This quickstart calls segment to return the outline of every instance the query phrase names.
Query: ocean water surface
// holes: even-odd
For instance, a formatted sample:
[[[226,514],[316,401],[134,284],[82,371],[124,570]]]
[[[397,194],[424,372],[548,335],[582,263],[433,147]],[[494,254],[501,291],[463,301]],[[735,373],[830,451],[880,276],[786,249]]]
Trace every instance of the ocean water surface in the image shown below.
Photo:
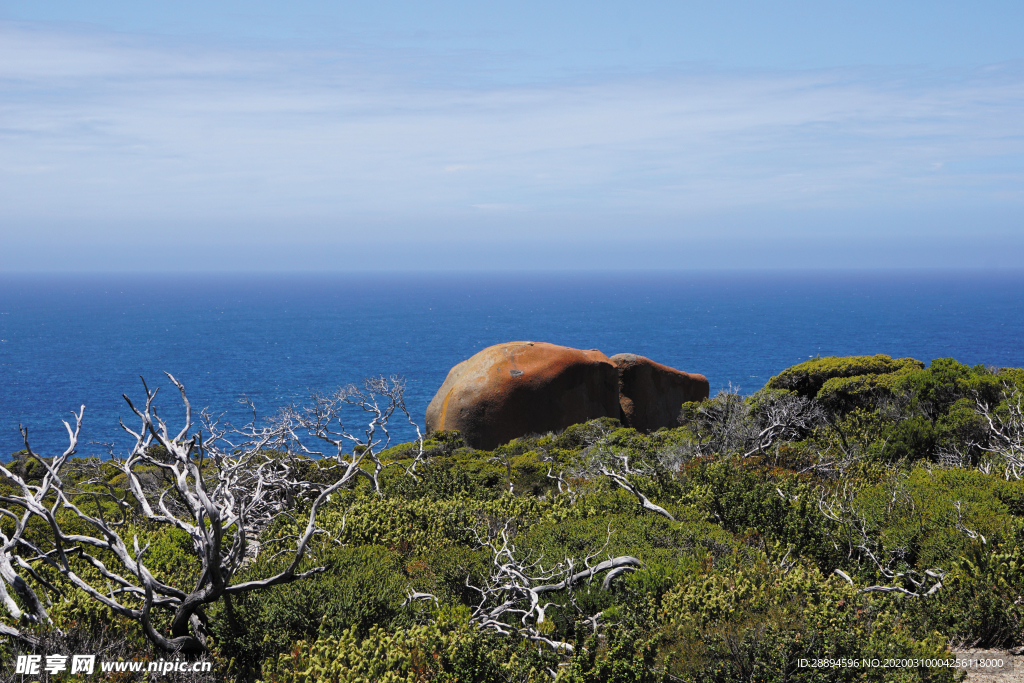
[[[131,442],[117,422],[137,426],[121,395],[142,400],[140,376],[161,389],[160,411],[175,427],[181,407],[163,373],[170,372],[184,383],[193,405],[240,419],[239,399],[247,395],[263,416],[283,405],[307,403],[311,391],[328,390],[377,374],[405,376],[407,404],[421,426],[426,406],[452,366],[491,344],[514,340],[535,340],[614,353],[633,352],[683,370],[706,374],[714,392],[730,386],[751,394],[782,369],[816,355],[886,354],[925,360],[949,356],[969,364],[1024,367],[1024,273],[1020,272],[724,272],[576,274],[195,275],[0,275],[0,457],[23,448],[18,424],[27,426],[34,450],[50,455],[67,446],[62,420],[84,403],[86,410],[80,455],[104,454],[110,442],[121,455]],[[398,429],[397,436],[407,440],[410,429]]]

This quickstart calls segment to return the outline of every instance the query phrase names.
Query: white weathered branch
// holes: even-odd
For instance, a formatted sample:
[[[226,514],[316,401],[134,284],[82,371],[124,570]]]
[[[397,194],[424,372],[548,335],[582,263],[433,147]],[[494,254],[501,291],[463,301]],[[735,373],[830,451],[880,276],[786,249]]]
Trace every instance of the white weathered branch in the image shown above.
[[[0,529],[0,600],[13,619],[30,623],[52,623],[43,601],[32,587],[19,573],[15,566],[38,580],[38,575],[17,554],[20,547],[35,548],[24,537],[28,522],[33,515],[51,510],[55,493],[62,484],[60,472],[66,461],[76,453],[84,412],[84,405],[75,416],[75,428],[63,420],[70,441],[67,449],[49,462],[33,451],[29,443],[27,428],[19,427],[26,450],[26,461],[31,458],[45,470],[38,484],[33,484],[0,464],[0,474],[17,488],[20,493],[0,496],[0,505],[8,506],[0,510],[0,515],[11,518],[14,527],[9,533]],[[7,591],[6,586],[10,586],[26,608],[22,609]],[[4,632],[23,639],[27,638],[16,629],[11,628]],[[40,582],[42,586],[53,589],[47,582]]]
[[[677,520],[665,509],[653,503],[643,494],[624,476],[606,467],[601,467],[600,472],[614,481],[622,488],[635,496],[643,509],[659,514],[674,522]],[[623,468],[626,473],[630,473],[628,465],[628,458],[622,456]]]
[[[1024,396],[1020,389],[1005,385],[1002,394],[1004,413],[992,408],[975,394],[976,411],[985,420],[988,436],[988,442],[973,444],[983,450],[1003,458],[1005,465],[1004,475],[1007,480],[1019,480],[1024,478]]]
[[[781,395],[768,395],[758,406],[756,413],[759,431],[753,438],[753,446],[743,455],[746,457],[765,452],[779,441],[797,438],[819,424],[823,418],[821,409],[816,401],[794,394],[783,394]]]
[[[196,425],[183,384],[168,374],[184,406],[184,421],[178,429],[172,429],[155,408],[156,393],[143,382],[144,404],[125,398],[140,427],[122,426],[135,442],[126,458],[107,461],[123,475],[128,495],[120,496],[98,476],[83,483],[104,485],[108,492],[70,490],[61,479],[76,445],[83,418],[79,412],[75,430],[66,423],[71,444],[65,453],[48,462],[31,451],[26,430],[22,430],[29,456],[39,462],[45,471],[40,485],[31,485],[0,465],[0,471],[20,488],[20,494],[0,497],[0,514],[14,520],[14,536],[5,536],[0,562],[0,575],[32,609],[32,615],[23,614],[5,589],[0,599],[16,618],[48,619],[44,606],[14,568],[16,547],[24,545],[76,587],[122,616],[138,621],[151,641],[163,650],[191,652],[206,650],[204,607],[225,596],[263,589],[305,578],[325,570],[320,566],[299,571],[314,537],[327,533],[317,524],[317,514],[335,492],[362,476],[371,480],[378,491],[380,471],[387,466],[377,453],[391,442],[386,421],[399,410],[412,422],[403,400],[404,383],[396,378],[368,380],[363,391],[347,388],[333,398],[317,402],[306,414],[313,422],[297,420],[295,410],[264,426],[257,425],[251,401],[252,421],[240,428],[224,425],[204,411]],[[196,586],[186,591],[163,583],[146,567],[146,547],[121,535],[124,519],[129,507],[151,523],[173,526],[188,535],[201,566]],[[268,578],[237,583],[233,579],[249,559],[252,540],[301,502],[305,502],[300,532],[275,544],[288,560],[283,570]],[[321,441],[333,439],[338,402],[361,409],[370,417],[364,440],[357,439],[342,427],[338,441],[365,445],[347,456],[339,446],[328,469],[291,451],[298,428],[306,428]],[[42,518],[51,531],[50,547],[40,551],[21,537],[31,516]],[[335,475],[330,484],[312,483],[299,473],[310,466]],[[159,630],[150,614],[154,608],[173,613],[167,633]],[[105,520],[100,499],[114,501],[121,519]],[[92,583],[75,570],[83,563],[93,568],[102,582]],[[411,476],[423,456],[422,436],[411,465],[405,468]],[[63,522],[70,515],[79,520],[74,533]],[[161,472],[163,479],[154,486],[151,473]]]
[[[889,592],[917,598],[929,596],[941,589],[944,571],[937,568],[928,569],[922,572],[909,568],[898,571],[901,555],[898,549],[888,548],[876,539],[857,503],[858,489],[846,483],[840,493],[830,497],[823,491],[819,496],[818,507],[823,516],[832,523],[833,528],[830,533],[834,547],[839,548],[838,539],[845,543],[849,558],[859,561],[870,560],[876,572],[887,581],[889,585],[875,585],[860,589],[860,592]],[[893,512],[895,506],[914,508],[915,504],[912,498],[898,477],[890,481],[889,512]],[[854,580],[845,572],[837,568],[834,572],[852,585]],[[881,554],[885,560],[880,559]]]
[[[607,559],[592,566],[589,562],[605,549],[611,536],[610,527],[604,547],[583,559],[584,568],[577,570],[578,561],[569,557],[547,569],[541,564],[543,556],[534,560],[517,558],[508,523],[498,532],[501,542],[483,539],[477,534],[481,546],[490,550],[492,557],[492,570],[484,585],[480,587],[471,585],[467,576],[466,587],[479,593],[479,602],[472,607],[470,621],[482,630],[518,637],[545,644],[553,650],[571,654],[574,648],[570,643],[550,639],[537,627],[546,621],[548,611],[555,603],[541,603],[541,596],[547,593],[567,591],[571,605],[579,612],[573,592],[576,586],[584,582],[589,583],[602,573],[606,573],[601,590],[609,590],[612,579],[625,572],[639,568],[642,564],[638,559],[626,556]],[[585,617],[596,629],[598,615]]]
[[[345,472],[344,478],[362,477],[369,481],[375,492],[380,493],[380,475],[387,467],[400,466],[410,476],[417,480],[416,468],[426,457],[421,430],[409,413],[404,399],[405,381],[397,376],[388,378],[378,377],[366,379],[361,389],[350,385],[331,394],[314,394],[311,406],[303,410],[293,408],[284,411],[279,419],[287,434],[290,446],[307,455],[332,458]],[[380,454],[390,446],[391,437],[387,423],[397,411],[402,414],[417,433],[416,449],[411,458],[411,463],[406,466],[397,461],[384,463]],[[360,412],[370,418],[361,436],[346,426],[345,410]],[[309,447],[303,442],[302,433],[330,447],[327,453]]]

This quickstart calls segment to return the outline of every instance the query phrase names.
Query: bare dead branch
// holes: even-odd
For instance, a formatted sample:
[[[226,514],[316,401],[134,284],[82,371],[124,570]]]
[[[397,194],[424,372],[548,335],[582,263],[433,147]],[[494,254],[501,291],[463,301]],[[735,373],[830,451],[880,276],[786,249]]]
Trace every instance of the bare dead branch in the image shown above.
[[[615,481],[620,487],[637,497],[640,504],[643,509],[659,514],[674,522],[677,520],[665,509],[653,503],[622,475],[615,472],[605,467],[601,467],[601,473]]]
[[[508,521],[494,538],[482,538],[476,529],[479,544],[490,551],[492,559],[490,575],[481,587],[471,585],[467,576],[466,587],[479,594],[479,601],[471,609],[470,622],[482,630],[521,638],[546,645],[554,651],[570,654],[574,651],[571,644],[550,639],[541,628],[547,617],[546,612],[556,604],[540,602],[543,594],[567,590],[571,605],[596,629],[599,615],[584,616],[576,603],[573,592],[578,585],[590,582],[599,575],[607,572],[601,590],[609,590],[613,578],[625,572],[639,568],[642,564],[637,558],[625,556],[607,559],[594,565],[589,562],[604,550],[611,536],[611,528],[603,548],[587,556],[582,563],[572,558],[566,558],[545,569],[542,556],[535,559],[518,557],[510,530]]]
[[[849,558],[858,563],[868,560],[874,569],[889,585],[874,585],[862,588],[860,592],[893,592],[916,598],[932,595],[942,588],[942,580],[945,573],[942,569],[934,568],[919,572],[903,563],[903,549],[887,547],[877,538],[858,502],[858,489],[845,483],[839,492],[831,496],[823,489],[819,496],[818,507],[822,515],[831,522],[830,534],[835,548],[839,550],[841,542],[845,547]],[[903,485],[901,475],[896,475],[889,480],[889,512],[911,512],[915,506],[913,498]],[[845,572],[836,568],[835,573],[853,585],[853,579]]]
[[[50,510],[54,503],[55,495],[62,483],[59,473],[67,460],[76,453],[84,412],[84,405],[75,416],[75,428],[63,420],[69,439],[68,449],[48,462],[30,447],[27,430],[23,425],[19,427],[26,450],[26,460],[30,458],[41,465],[45,471],[38,484],[33,484],[6,467],[0,464],[0,474],[18,489],[19,494],[0,496],[0,504],[7,506],[0,511],[0,516],[9,517],[13,522],[13,528],[9,534],[0,527],[0,598],[11,617],[18,621],[33,624],[45,623],[52,624],[44,602],[49,600],[45,595],[42,600],[31,585],[19,574],[18,568],[38,580],[38,574],[16,554],[20,547],[34,548],[24,537],[28,522],[32,515]],[[7,590],[8,585],[27,608],[23,611]],[[17,629],[9,629],[19,638],[24,638]],[[43,581],[42,586],[53,588]]]
[[[1024,394],[1018,389],[1007,384],[1002,391],[1002,403],[994,408],[984,401],[975,393],[976,412],[984,419],[989,437],[986,443],[973,444],[982,450],[992,454],[1004,461],[1004,477],[1008,480],[1019,480],[1024,478]]]
[[[421,430],[410,415],[404,400],[405,381],[396,375],[389,378],[377,377],[365,380],[362,388],[349,385],[330,394],[314,394],[311,406],[305,409],[290,408],[282,412],[278,423],[287,434],[290,448],[314,457],[326,457],[334,460],[339,467],[344,469],[346,478],[361,477],[369,481],[375,492],[380,493],[380,475],[388,467],[402,467],[407,474],[417,480],[416,468],[426,457]],[[391,436],[387,423],[397,411],[404,415],[417,434],[416,447],[410,455],[411,463],[404,466],[400,461],[384,462],[380,454],[390,446]],[[370,418],[361,436],[346,426],[348,412],[354,412]],[[301,435],[307,436],[327,447],[326,452],[317,450],[305,444]]]
[[[26,430],[21,430],[29,454],[46,470],[40,484],[30,484],[0,465],[0,471],[20,489],[19,495],[0,497],[0,513],[14,521],[14,533],[3,537],[0,576],[32,610],[26,615],[4,589],[0,598],[15,618],[49,621],[43,603],[16,571],[15,563],[31,568],[13,553],[18,546],[31,546],[21,537],[31,516],[43,519],[52,532],[51,547],[43,551],[33,546],[36,561],[45,562],[76,587],[122,616],[138,621],[153,644],[167,651],[200,652],[207,648],[204,608],[222,597],[296,581],[323,571],[324,567],[301,568],[313,537],[327,533],[317,525],[317,513],[336,491],[360,477],[369,477],[379,491],[378,478],[384,466],[376,449],[388,446],[387,419],[399,409],[408,417],[402,398],[405,384],[395,378],[368,380],[363,391],[347,389],[334,398],[370,414],[363,449],[347,457],[340,448],[333,456],[333,482],[313,483],[302,475],[312,461],[287,449],[295,439],[295,416],[288,414],[263,426],[257,424],[254,407],[247,401],[253,420],[238,429],[203,411],[197,424],[183,385],[168,373],[168,379],[177,389],[184,408],[184,421],[173,431],[156,409],[156,394],[142,381],[146,399],[141,404],[124,397],[140,426],[123,428],[135,441],[126,458],[113,457],[103,465],[117,469],[123,476],[128,495],[120,494],[101,477],[87,478],[77,491],[64,486],[61,476],[75,450],[83,416],[79,412],[74,429],[67,425],[70,443],[65,453],[48,461],[31,451]],[[175,527],[188,535],[200,564],[199,579],[190,591],[162,583],[147,567],[146,550],[135,537],[126,539],[122,531],[129,511],[152,523]],[[288,560],[283,569],[269,578],[235,583],[237,572],[252,558],[251,546],[260,533],[291,513],[300,501],[304,503],[299,533],[275,545]],[[323,399],[311,409],[314,422],[299,422],[321,440],[332,438],[327,423],[336,417],[334,399]],[[154,609],[171,611],[172,617],[167,633],[159,630],[151,616]],[[102,583],[93,583],[75,571],[82,563],[95,569]],[[411,465],[405,468],[411,475],[423,452],[421,437]],[[102,501],[113,502],[120,515],[104,515]],[[74,533],[64,522],[69,515],[79,520]],[[375,466],[370,473],[361,466],[367,460]]]
[[[776,394],[772,393],[761,398],[752,412],[759,431],[752,437],[753,444],[743,456],[747,457],[764,452],[780,441],[798,439],[823,422],[823,414],[819,404],[811,399],[794,394]]]
[[[552,476],[553,469],[550,467],[545,477],[556,481],[559,493],[565,495],[569,496],[570,502],[574,504],[578,493],[572,489],[570,482],[563,477],[563,472],[560,472],[556,475]]]

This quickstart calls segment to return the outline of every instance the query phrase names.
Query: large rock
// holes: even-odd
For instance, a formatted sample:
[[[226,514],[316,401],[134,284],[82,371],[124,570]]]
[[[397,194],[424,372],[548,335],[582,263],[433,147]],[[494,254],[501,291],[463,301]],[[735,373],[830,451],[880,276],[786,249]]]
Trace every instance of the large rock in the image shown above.
[[[626,426],[645,432],[654,431],[663,427],[677,427],[682,404],[689,401],[699,401],[709,398],[709,383],[706,376],[680,371],[635,354],[624,353],[611,356],[610,361],[617,367],[619,401],[621,410],[620,421]]]
[[[486,348],[453,368],[427,408],[426,419],[427,431],[458,430],[470,447],[488,450],[526,434],[560,430],[572,425],[601,417],[619,417],[619,372],[606,355],[596,350],[585,351],[541,342],[520,341],[501,344]]]

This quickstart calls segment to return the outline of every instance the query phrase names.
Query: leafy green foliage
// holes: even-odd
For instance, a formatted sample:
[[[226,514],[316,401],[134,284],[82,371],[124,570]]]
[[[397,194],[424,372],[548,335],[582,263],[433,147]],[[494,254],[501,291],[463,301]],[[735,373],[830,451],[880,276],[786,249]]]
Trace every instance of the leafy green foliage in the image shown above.
[[[829,357],[812,359],[787,369],[769,380],[765,387],[772,389],[781,389],[795,392],[809,398],[828,396],[839,393],[855,394],[876,386],[885,386],[888,380],[866,379],[873,376],[888,375],[901,376],[911,370],[919,370],[924,368],[924,364],[912,358],[893,359],[889,356],[880,354],[873,356]],[[858,380],[851,382],[833,382],[826,392],[822,392],[831,380]]]
[[[320,636],[337,636],[347,631],[364,636],[373,628],[386,627],[403,621],[404,615],[400,607],[405,595],[405,581],[396,555],[381,546],[363,545],[353,548],[337,548],[323,559],[326,571],[308,580],[282,585],[260,593],[246,593],[225,600],[222,608],[211,614],[213,631],[219,641],[221,654],[242,670],[248,670],[266,658],[286,650],[297,640],[315,639]],[[248,569],[246,580],[268,576],[279,570],[275,563],[258,561]]]
[[[662,651],[670,673],[688,680],[708,681],[727,680],[785,681],[800,680],[866,680],[892,680],[890,672],[839,668],[826,672],[799,668],[799,659],[855,659],[882,657],[943,657],[945,641],[934,637],[916,638],[889,613],[884,600],[873,600],[859,593],[838,578],[826,579],[815,569],[798,565],[785,572],[762,561],[753,564],[730,567],[710,575],[691,574],[682,578],[675,589],[665,597],[661,618],[664,624]],[[930,680],[953,680],[952,671],[946,676]]]
[[[1016,545],[1010,550],[994,550],[981,544],[975,544],[953,563],[951,574],[947,579],[950,594],[937,604],[934,617],[942,631],[955,641],[982,647],[1012,647],[1024,641],[1024,559],[1020,545]]]
[[[418,683],[423,680],[447,683],[487,683],[491,681],[508,680],[510,675],[527,682],[548,680],[540,666],[539,658],[531,652],[482,635],[464,619],[460,620],[442,616],[437,623],[388,632],[375,626],[362,638],[353,630],[312,641],[298,641],[290,651],[266,662],[263,667],[263,683],[318,683],[325,681],[352,683],[371,681],[382,683]]]
[[[576,683],[660,683],[666,680],[663,669],[658,663],[657,638],[647,632],[624,628],[612,628],[609,636],[603,641],[593,636],[582,641],[575,655],[570,662],[567,673],[563,678]]]

